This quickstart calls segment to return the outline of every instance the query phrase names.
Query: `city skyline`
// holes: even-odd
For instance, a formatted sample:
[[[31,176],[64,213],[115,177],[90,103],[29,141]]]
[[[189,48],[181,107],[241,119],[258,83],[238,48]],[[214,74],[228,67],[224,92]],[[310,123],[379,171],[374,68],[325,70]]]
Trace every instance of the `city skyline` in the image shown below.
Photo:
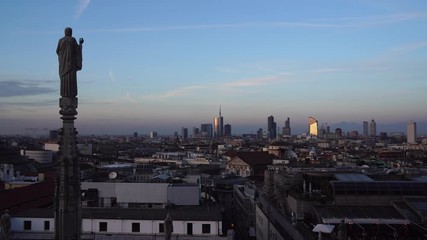
[[[58,39],[62,37],[64,28],[72,26],[74,38],[85,38],[83,53],[83,69],[78,73],[79,89],[79,105],[76,126],[80,134],[130,134],[134,132],[169,134],[183,127],[189,128],[212,122],[221,103],[224,122],[232,125],[233,133],[255,133],[260,128],[267,129],[266,117],[274,115],[278,127],[283,127],[287,116],[291,119],[292,135],[306,131],[306,118],[311,116],[332,126],[341,122],[358,123],[375,119],[378,133],[399,126],[395,131],[406,132],[406,124],[410,121],[417,122],[417,133],[426,134],[427,112],[423,105],[427,100],[425,94],[427,87],[425,63],[427,59],[427,1],[375,1],[333,1],[311,2],[272,1],[267,4],[261,1],[217,1],[208,3],[197,1],[130,1],[126,2],[112,1],[81,0],[65,2],[49,1],[6,1],[0,3],[1,36],[0,45],[0,134],[23,134],[26,128],[60,128],[60,121],[58,111],[59,88],[58,61],[55,51]]]

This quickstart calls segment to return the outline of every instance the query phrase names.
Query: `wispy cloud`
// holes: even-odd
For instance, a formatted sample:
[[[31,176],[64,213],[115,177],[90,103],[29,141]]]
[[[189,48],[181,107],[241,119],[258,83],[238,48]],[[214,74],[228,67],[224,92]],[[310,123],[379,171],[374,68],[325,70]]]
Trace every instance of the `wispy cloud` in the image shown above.
[[[418,19],[427,18],[427,12],[411,12],[406,13],[383,15],[339,18],[332,18],[310,19],[303,21],[277,21],[273,22],[269,21],[257,22],[235,23],[212,24],[190,25],[161,26],[151,27],[141,27],[102,29],[94,29],[93,32],[142,32],[163,31],[186,30],[196,30],[234,28],[263,28],[267,27],[286,28],[343,28],[347,29],[373,27]]]
[[[223,86],[228,87],[250,87],[268,84],[271,83],[280,81],[286,74],[283,74],[279,76],[270,76],[258,78],[251,79],[247,79],[230,82],[223,85]]]
[[[173,90],[167,91],[163,93],[152,95],[147,95],[143,97],[149,99],[155,100],[153,99],[165,99],[177,97],[184,96],[193,92],[201,89],[206,88],[206,86],[204,85],[193,85],[191,86],[186,86],[178,88]]]
[[[392,49],[393,51],[398,52],[409,52],[420,49],[425,48],[427,48],[427,41],[425,42],[418,42],[409,44],[396,48]]]
[[[315,69],[310,72],[319,73],[329,73],[342,72],[349,71],[349,69],[339,68],[317,68],[319,69]]]
[[[109,72],[109,76],[110,78],[113,82],[117,82],[117,81],[114,75],[113,74],[112,70],[110,68]]]
[[[232,81],[225,83],[209,83],[196,85],[186,86],[171,90],[161,93],[146,95],[142,98],[153,100],[168,99],[180,97],[184,97],[189,95],[198,94],[202,91],[204,92],[208,90],[211,91],[217,91],[222,92],[225,90],[239,90],[255,88],[261,85],[266,85],[275,83],[279,82],[285,78],[288,74],[281,74],[274,76],[270,76],[248,79]]]
[[[57,92],[57,90],[49,87],[45,87],[40,84],[36,83],[33,82],[35,81],[11,80],[8,80],[4,81],[0,81],[0,98],[4,97],[25,96],[41,95],[42,94]],[[44,81],[37,81],[41,83],[46,82]]]
[[[410,12],[406,13],[402,13],[383,15],[375,15],[369,16],[353,17],[329,18],[313,19],[317,22],[322,22],[335,23],[334,26],[339,27],[369,27],[381,25],[385,25],[394,23],[407,21],[415,19],[423,19],[427,18],[427,12]]]
[[[75,19],[79,19],[80,17],[87,8],[89,5],[91,0],[80,0],[78,6],[77,5],[77,10],[75,15]]]
[[[132,103],[137,103],[137,101],[133,98],[129,92],[127,92],[126,95],[127,100]]]

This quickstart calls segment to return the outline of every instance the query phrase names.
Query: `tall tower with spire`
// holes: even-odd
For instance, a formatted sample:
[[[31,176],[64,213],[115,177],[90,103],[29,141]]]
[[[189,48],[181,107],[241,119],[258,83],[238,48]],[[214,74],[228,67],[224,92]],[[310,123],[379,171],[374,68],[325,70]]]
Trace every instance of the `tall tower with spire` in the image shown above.
[[[219,139],[223,137],[224,130],[223,119],[222,115],[221,114],[221,106],[220,104],[219,111],[219,116],[214,118],[214,137]]]

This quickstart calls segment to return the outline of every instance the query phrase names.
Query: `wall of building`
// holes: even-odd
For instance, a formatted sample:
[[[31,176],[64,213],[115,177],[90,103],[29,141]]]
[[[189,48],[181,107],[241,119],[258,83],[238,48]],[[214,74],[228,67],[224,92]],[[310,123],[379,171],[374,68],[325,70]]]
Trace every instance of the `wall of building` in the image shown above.
[[[167,191],[168,183],[126,183],[104,182],[81,182],[81,190],[86,190],[90,188],[98,189],[99,193],[99,198],[110,198],[115,197],[118,203],[160,203],[164,204],[167,203]]]
[[[167,188],[167,200],[171,203],[177,205],[199,205],[200,201],[200,189],[198,185],[181,185],[183,186],[176,185],[172,185]]]
[[[29,217],[17,218],[13,218],[12,216],[11,221],[11,230],[14,231],[24,231],[45,232],[53,232],[54,230],[54,219],[50,218],[33,218]],[[31,221],[31,230],[24,230],[24,222],[27,221]],[[45,222],[45,221],[49,221],[49,226],[50,224],[49,230],[44,230]]]
[[[107,234],[143,234],[147,235],[154,234],[161,234],[159,226],[165,222],[162,220],[139,220],[117,219],[82,219],[82,233]],[[27,217],[23,218],[11,218],[11,230],[14,232],[31,234],[32,233],[53,233],[54,229],[54,218],[36,218]],[[187,235],[188,227],[188,223],[192,224],[193,236],[218,236],[221,229],[221,221],[196,221],[174,220],[173,223],[173,234],[182,235]],[[132,223],[140,223],[140,232],[132,232]],[[24,221],[31,221],[31,230],[24,230]],[[203,233],[203,224],[210,224],[210,233]],[[100,225],[101,221],[107,223],[107,231],[100,231]],[[50,222],[50,228],[48,231],[44,229],[45,220]]]

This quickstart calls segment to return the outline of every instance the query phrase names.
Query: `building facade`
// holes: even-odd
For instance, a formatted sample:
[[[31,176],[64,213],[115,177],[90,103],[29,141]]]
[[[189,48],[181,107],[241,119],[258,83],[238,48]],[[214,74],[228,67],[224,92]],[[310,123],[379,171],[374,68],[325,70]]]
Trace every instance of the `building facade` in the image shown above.
[[[407,127],[407,143],[410,144],[415,144],[416,142],[417,132],[416,123],[411,121],[412,122],[408,122]]]

